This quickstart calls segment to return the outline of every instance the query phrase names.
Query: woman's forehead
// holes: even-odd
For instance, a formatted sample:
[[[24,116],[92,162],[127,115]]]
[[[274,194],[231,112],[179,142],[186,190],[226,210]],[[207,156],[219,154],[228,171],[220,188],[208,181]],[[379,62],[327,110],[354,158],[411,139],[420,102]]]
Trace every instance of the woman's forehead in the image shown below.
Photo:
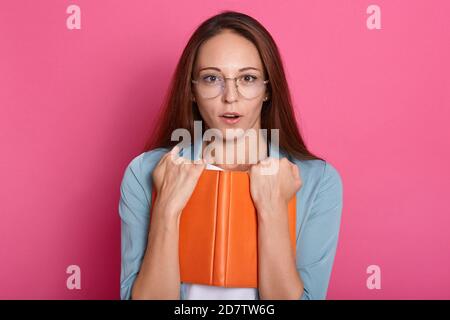
[[[202,68],[213,67],[217,68],[225,72],[236,72],[240,69],[248,67],[252,67],[257,69],[262,70],[262,62],[258,51],[254,44],[241,36],[229,33],[224,34],[220,34],[210,39],[201,46],[198,53],[196,66],[198,71]]]

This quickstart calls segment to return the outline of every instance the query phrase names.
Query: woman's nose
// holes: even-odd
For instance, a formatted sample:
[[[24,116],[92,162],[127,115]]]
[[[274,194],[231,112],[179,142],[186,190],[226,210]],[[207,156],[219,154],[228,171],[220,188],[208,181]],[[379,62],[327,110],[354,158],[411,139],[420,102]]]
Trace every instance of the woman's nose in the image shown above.
[[[236,81],[233,79],[225,79],[224,85],[224,89],[223,95],[226,102],[233,102],[237,100],[239,94],[237,88]]]

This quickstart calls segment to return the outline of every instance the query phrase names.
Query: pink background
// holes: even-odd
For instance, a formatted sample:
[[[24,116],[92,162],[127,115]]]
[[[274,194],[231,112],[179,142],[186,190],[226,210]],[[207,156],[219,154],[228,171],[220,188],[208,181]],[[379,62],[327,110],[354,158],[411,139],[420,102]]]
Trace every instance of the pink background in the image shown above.
[[[311,149],[324,157],[337,167],[344,181],[344,208],[339,245],[328,293],[328,299],[450,299],[450,208],[449,201],[450,179],[450,110],[450,36],[449,1],[240,1],[50,1],[10,1],[0,3],[0,177],[0,298],[118,299],[120,268],[120,220],[118,214],[119,187],[125,167],[141,151],[181,51],[196,26],[208,17],[224,9],[233,9],[252,15],[265,25],[279,45],[304,136]],[[382,30],[369,30],[366,26],[366,9],[371,3],[381,6]],[[81,7],[81,30],[67,30],[66,9],[72,3]],[[81,290],[68,290],[66,269],[71,263],[81,267]],[[366,268],[373,264],[381,267],[381,290],[368,290]]]

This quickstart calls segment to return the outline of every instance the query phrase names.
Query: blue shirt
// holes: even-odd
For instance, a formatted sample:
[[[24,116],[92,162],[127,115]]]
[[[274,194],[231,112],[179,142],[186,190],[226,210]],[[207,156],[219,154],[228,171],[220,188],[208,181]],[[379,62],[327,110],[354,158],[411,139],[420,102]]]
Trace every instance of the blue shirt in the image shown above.
[[[297,160],[282,150],[274,150],[270,144],[270,156],[280,158],[284,156],[299,167],[303,187],[296,193],[296,266],[304,285],[304,293],[298,298],[302,300],[325,299],[337,247],[343,203],[343,189],[342,180],[337,170],[328,162],[321,160]],[[125,170],[120,188],[119,214],[121,219],[121,260],[120,293],[121,299],[130,299],[132,286],[139,271],[146,250],[149,226],[152,190],[152,172],[163,155],[170,150],[166,148],[158,148],[143,153],[132,159]],[[192,147],[182,150],[180,155],[190,159],[198,159],[201,149],[197,148],[197,152],[192,158],[191,151]],[[180,283],[180,299],[185,299],[186,284]]]

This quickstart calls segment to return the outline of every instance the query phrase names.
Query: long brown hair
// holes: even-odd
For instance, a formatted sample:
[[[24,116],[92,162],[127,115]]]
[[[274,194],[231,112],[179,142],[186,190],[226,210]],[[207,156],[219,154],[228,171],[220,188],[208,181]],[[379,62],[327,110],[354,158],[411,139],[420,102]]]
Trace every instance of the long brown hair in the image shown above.
[[[270,81],[268,87],[269,99],[263,103],[261,114],[261,129],[267,129],[267,138],[270,143],[270,129],[279,129],[279,148],[284,150],[290,155],[300,160],[318,159],[323,160],[309,151],[306,146],[298,128],[282,63],[278,48],[270,33],[255,19],[245,14],[233,11],[224,11],[204,21],[195,31],[184,49],[171,80],[170,87],[168,91],[152,134],[145,147],[145,152],[159,147],[170,148],[179,142],[171,140],[171,135],[174,130],[180,128],[187,129],[194,137],[194,120],[202,120],[196,103],[192,99],[191,79],[194,65],[198,50],[202,43],[226,29],[237,33],[252,42],[258,50],[264,67],[264,72]]]

